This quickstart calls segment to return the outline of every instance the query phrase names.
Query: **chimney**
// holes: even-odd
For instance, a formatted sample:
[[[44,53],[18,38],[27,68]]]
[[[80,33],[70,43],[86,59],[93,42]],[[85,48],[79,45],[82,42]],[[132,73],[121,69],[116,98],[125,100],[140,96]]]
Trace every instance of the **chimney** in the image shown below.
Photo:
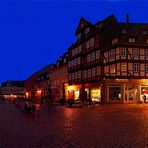
[[[129,21],[129,14],[127,12],[126,17],[126,24],[128,27]]]

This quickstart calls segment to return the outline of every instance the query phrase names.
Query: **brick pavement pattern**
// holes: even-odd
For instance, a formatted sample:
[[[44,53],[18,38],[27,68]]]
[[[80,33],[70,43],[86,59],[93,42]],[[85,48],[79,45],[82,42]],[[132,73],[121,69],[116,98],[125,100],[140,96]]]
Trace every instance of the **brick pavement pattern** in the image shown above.
[[[57,148],[55,147],[64,148],[72,147],[77,148],[128,148],[148,148],[148,105],[142,104],[111,104],[91,106],[85,106],[82,108],[69,108],[65,106],[51,106],[43,105],[41,113],[38,117],[31,114],[27,114],[23,113],[22,108],[24,107],[16,107],[16,105],[5,102],[0,104],[0,148]]]

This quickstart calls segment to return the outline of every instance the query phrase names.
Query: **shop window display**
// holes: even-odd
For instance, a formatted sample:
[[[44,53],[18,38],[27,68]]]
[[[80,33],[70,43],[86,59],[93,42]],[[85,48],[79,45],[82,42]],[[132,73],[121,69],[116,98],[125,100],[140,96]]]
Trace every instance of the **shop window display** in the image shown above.
[[[92,88],[91,91],[91,100],[95,102],[100,102],[101,100],[101,90],[98,88]]]
[[[130,102],[132,102],[136,100],[137,96],[137,85],[133,84],[131,85],[126,85],[125,88],[125,101]]]

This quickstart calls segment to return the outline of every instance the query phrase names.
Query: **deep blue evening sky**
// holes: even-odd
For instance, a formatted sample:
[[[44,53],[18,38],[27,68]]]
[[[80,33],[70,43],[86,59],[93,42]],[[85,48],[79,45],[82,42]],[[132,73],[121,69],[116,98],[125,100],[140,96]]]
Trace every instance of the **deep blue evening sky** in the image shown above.
[[[124,22],[126,13],[129,13],[130,21],[135,22],[144,22],[148,23],[148,1],[138,1],[130,0],[126,1],[122,0],[108,0],[91,2],[82,0],[83,1],[72,1],[74,2],[66,1],[39,1],[31,0],[29,1],[0,1],[0,62],[0,66],[1,70],[0,75],[0,82],[8,80],[17,80],[26,79],[33,73],[50,63],[55,62],[58,57],[64,53],[67,49],[75,40],[74,34],[80,18],[82,16],[92,23],[96,22],[103,19],[112,14],[115,14],[116,18],[120,21]]]

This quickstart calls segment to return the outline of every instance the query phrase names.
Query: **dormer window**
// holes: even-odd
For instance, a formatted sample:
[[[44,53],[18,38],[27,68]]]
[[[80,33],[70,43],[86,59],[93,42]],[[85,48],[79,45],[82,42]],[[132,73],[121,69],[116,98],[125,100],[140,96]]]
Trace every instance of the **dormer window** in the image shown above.
[[[141,31],[141,35],[147,35],[147,31],[146,30],[142,30],[144,31]]]
[[[121,33],[122,31],[122,34],[127,34],[127,29],[122,29]]]
[[[88,34],[89,32],[89,28],[88,26],[85,30],[85,34]]]
[[[135,43],[135,38],[129,38],[129,42],[131,43]]]
[[[81,34],[80,32],[77,36],[78,40],[79,39],[81,38]]]
[[[112,44],[118,43],[118,38],[114,38],[112,41]]]

